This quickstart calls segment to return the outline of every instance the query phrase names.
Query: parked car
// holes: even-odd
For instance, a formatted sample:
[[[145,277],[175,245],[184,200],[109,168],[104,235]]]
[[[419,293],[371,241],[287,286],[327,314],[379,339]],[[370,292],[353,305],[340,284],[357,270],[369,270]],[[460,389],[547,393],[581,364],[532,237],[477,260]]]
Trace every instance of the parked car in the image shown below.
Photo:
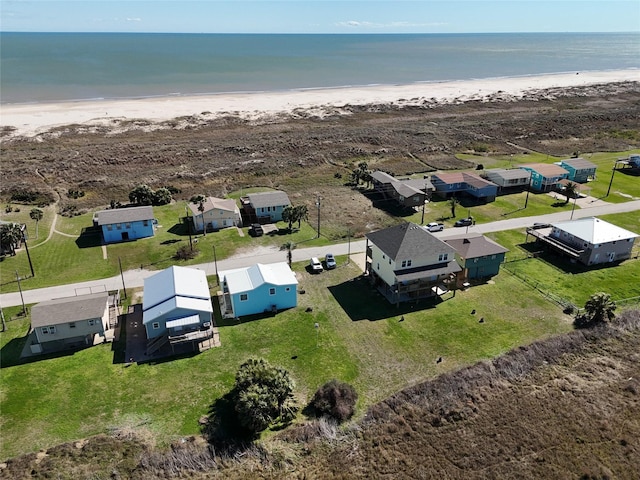
[[[325,256],[325,264],[327,269],[332,269],[336,268],[337,264],[334,255],[331,253],[327,253]]]
[[[444,229],[444,223],[432,222],[426,225],[426,229],[430,232],[434,232],[443,231]]]
[[[319,273],[323,271],[323,269],[322,265],[320,261],[317,257],[312,257],[310,260],[310,266],[312,273]]]
[[[457,227],[462,227],[469,226],[473,225],[473,220],[470,216],[469,218],[461,219],[455,222],[454,226]]]
[[[264,231],[261,225],[256,223],[257,224],[252,224],[249,229],[249,233],[251,236],[258,237],[263,235]]]

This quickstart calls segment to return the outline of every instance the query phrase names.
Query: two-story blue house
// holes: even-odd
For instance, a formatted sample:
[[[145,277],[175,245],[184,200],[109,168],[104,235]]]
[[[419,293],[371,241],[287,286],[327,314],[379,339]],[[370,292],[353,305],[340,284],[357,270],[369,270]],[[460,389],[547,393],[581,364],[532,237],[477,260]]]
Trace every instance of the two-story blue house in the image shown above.
[[[461,284],[469,280],[486,278],[498,275],[500,266],[504,261],[505,255],[508,250],[487,237],[476,233],[447,238],[443,240],[456,251],[456,259],[458,263],[462,268],[462,272],[458,276],[458,283]]]
[[[460,194],[465,194],[483,202],[494,202],[497,195],[498,186],[492,182],[482,178],[477,174],[466,172],[453,172],[449,173],[436,173],[431,176],[431,181],[437,194],[446,198]]]
[[[99,211],[94,213],[93,220],[94,226],[101,226],[102,234],[105,243],[113,243],[138,239],[153,236],[155,223],[152,206],[140,206],[135,207],[112,209]]]
[[[248,224],[256,222],[263,223],[271,223],[281,221],[284,208],[291,205],[288,196],[284,191],[273,191],[247,194],[246,196],[241,198],[241,202]]]
[[[212,315],[213,309],[206,275],[203,270],[177,266],[172,266],[150,277],[144,279],[143,304],[143,322],[148,340],[147,353],[151,354],[167,344],[175,345],[181,343],[198,342],[213,337],[212,322]]]
[[[560,180],[569,178],[569,173],[566,169],[554,164],[535,163],[531,164],[521,165],[519,168],[529,171],[531,174],[531,180],[530,185],[532,190],[540,192],[548,192],[559,188]]]
[[[295,275],[286,262],[269,264],[256,264],[249,267],[241,268],[219,272],[219,277],[223,292],[221,304],[221,313],[225,318],[236,317],[268,312],[275,312],[297,306],[297,286],[298,282]]]
[[[595,178],[597,166],[593,163],[583,158],[572,158],[570,159],[562,160],[559,165],[569,172],[568,180],[579,183],[584,183],[591,179]]]

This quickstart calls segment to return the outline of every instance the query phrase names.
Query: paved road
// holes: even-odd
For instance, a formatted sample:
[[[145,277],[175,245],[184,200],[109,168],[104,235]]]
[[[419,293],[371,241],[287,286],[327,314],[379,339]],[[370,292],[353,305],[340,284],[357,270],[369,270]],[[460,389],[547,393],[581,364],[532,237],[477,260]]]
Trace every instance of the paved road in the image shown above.
[[[23,291],[24,302],[28,304],[97,291],[122,289],[123,281],[120,275],[110,278],[65,285]],[[465,228],[451,228],[434,234],[440,238],[446,238],[468,232],[486,233],[527,227],[536,222],[550,223],[568,220],[572,217],[570,210],[533,217],[522,217],[497,221]],[[286,261],[286,252],[274,248],[263,248],[258,251],[242,253],[217,262],[219,271],[227,269],[244,267],[259,263],[269,263]],[[336,255],[342,255],[365,252],[365,239],[323,247],[298,248],[292,251],[293,262],[308,260],[312,256],[323,257],[329,250]],[[573,219],[616,213],[630,212],[640,210],[640,200],[622,203],[590,206],[585,205],[586,208],[576,209],[573,213]],[[141,287],[145,278],[157,272],[141,269],[124,271],[124,285],[128,288]],[[0,305],[4,307],[21,305],[20,293],[16,292],[0,295]],[[205,271],[208,276],[216,273],[214,262],[210,262],[193,266]]]

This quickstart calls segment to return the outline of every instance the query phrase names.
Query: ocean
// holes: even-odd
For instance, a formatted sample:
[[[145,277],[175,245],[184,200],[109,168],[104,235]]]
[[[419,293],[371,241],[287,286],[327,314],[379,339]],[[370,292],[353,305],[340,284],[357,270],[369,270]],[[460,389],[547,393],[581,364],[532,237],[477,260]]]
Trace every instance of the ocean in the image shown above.
[[[486,78],[522,76],[566,72],[613,70],[640,67],[640,33],[583,33],[474,34],[339,35],[155,34],[103,33],[4,33],[0,35],[0,102],[4,104],[207,94],[234,92],[276,91],[364,85],[388,85]]]

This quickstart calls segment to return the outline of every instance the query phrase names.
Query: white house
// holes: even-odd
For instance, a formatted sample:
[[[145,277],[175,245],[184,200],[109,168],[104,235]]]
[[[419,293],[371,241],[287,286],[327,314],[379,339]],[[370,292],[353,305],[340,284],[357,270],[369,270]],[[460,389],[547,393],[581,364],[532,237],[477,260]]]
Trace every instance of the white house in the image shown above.
[[[298,282],[295,275],[286,262],[269,264],[256,264],[248,267],[218,272],[223,291],[221,306],[221,312],[224,317],[238,317],[267,312],[273,312],[297,306],[297,286]]]
[[[620,261],[630,258],[635,239],[640,235],[595,217],[588,217],[583,219],[554,223],[547,242],[553,246],[559,242],[563,248],[558,248],[564,253],[569,255],[585,265],[590,265]]]
[[[239,207],[234,199],[223,199],[215,197],[207,197],[201,202],[194,203],[190,201],[188,205],[191,213],[194,230],[197,232],[203,231],[206,227],[207,231],[214,230],[234,226],[242,226],[242,221]]]
[[[438,295],[447,290],[447,285],[453,282],[456,273],[462,271],[455,259],[455,249],[439,239],[420,226],[412,223],[405,223],[400,225],[366,234],[367,244],[366,273],[370,275],[373,282],[391,303],[395,303]]]
[[[212,315],[213,309],[206,275],[204,271],[186,267],[172,266],[144,280],[143,307],[143,322],[149,342],[146,354],[151,354],[168,342],[172,344],[211,338],[212,334]]]

